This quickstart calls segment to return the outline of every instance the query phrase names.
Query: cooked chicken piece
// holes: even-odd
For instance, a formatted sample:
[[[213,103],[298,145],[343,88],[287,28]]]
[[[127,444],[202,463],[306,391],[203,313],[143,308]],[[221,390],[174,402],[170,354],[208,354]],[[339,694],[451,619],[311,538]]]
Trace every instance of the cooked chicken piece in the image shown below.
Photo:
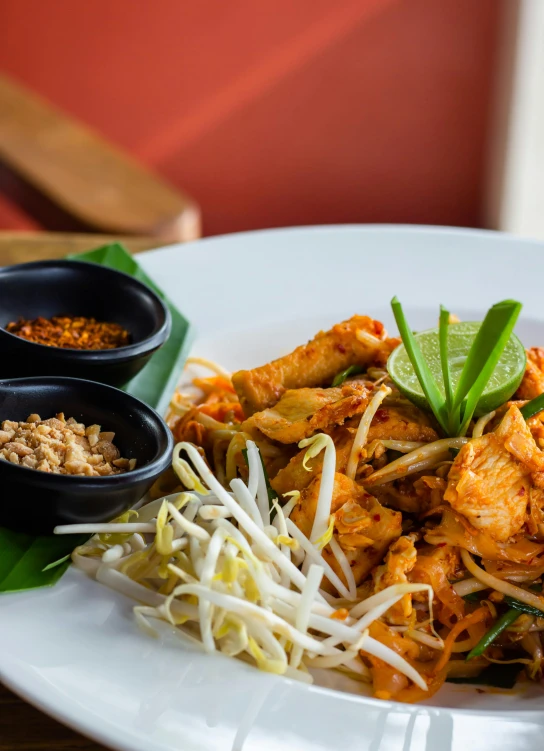
[[[381,503],[407,513],[422,513],[441,504],[446,486],[446,480],[435,476],[416,474],[398,480],[373,487],[372,491]]]
[[[427,442],[437,440],[439,436],[433,427],[429,415],[408,402],[406,405],[383,406],[377,411],[370,428],[368,438],[369,443],[374,440],[393,440]],[[345,423],[350,428],[356,429],[358,425],[357,419],[352,419]]]
[[[356,583],[360,584],[368,575],[373,567],[380,562],[392,541],[400,536],[402,518],[400,513],[382,507],[378,501],[345,475],[337,473],[335,477],[331,513],[335,513],[335,536],[350,562]],[[302,492],[300,501],[293,511],[291,517],[304,534],[309,537],[314,519],[319,491],[321,475],[313,479],[309,486]],[[323,556],[341,579],[345,582],[344,576],[335,558],[327,547],[323,552]]]
[[[320,388],[303,388],[286,391],[274,407],[256,413],[245,422],[241,429],[246,429],[248,423],[252,424],[269,438],[285,444],[297,443],[304,438],[312,436],[315,432],[343,424],[346,418],[363,412],[369,401],[369,392],[362,383],[346,383],[341,387],[324,389]]]
[[[462,577],[464,569],[460,559],[459,548],[445,544],[437,547],[423,546],[418,549],[417,559],[408,577],[408,581],[426,583],[432,586],[435,598],[435,606],[440,605],[435,611],[435,616],[446,625],[451,625],[452,619],[459,620],[464,616],[465,606],[463,599],[454,591],[451,581]],[[428,602],[428,592],[418,592],[413,595],[413,601]]]
[[[539,448],[544,449],[544,412],[540,412],[528,420],[527,423],[534,439]]]
[[[447,484],[444,478],[433,475],[423,475],[414,481],[414,488],[421,501],[421,511],[425,511],[436,508],[443,504],[443,499]]]
[[[449,545],[466,549],[475,555],[485,559],[497,561],[507,561],[521,564],[525,566],[537,561],[538,557],[544,553],[544,545],[531,540],[523,533],[517,535],[506,543],[495,541],[487,531],[477,529],[465,518],[460,514],[456,513],[450,506],[446,506],[443,510],[441,521],[437,527],[430,527],[424,530],[424,540],[432,546],[442,546]]]
[[[527,351],[527,362],[524,377],[516,394],[516,398],[524,400],[530,400],[544,393],[544,348],[532,348]]]
[[[415,406],[408,404],[382,407],[378,410],[373,420],[369,431],[368,444],[375,440],[398,440],[430,442],[438,438],[436,431],[431,427],[429,417]],[[301,490],[307,487],[317,472],[321,471],[323,458],[322,453],[310,462],[311,471],[309,473],[303,466],[303,460],[306,450],[304,449],[295,455],[287,465],[272,480],[272,486],[280,495],[295,490]],[[325,432],[330,432],[335,444],[337,456],[336,472],[345,472],[354,437],[361,418],[357,416],[346,420],[343,426],[330,431],[325,428]],[[399,505],[400,510],[411,510]]]
[[[306,537],[310,538],[319,492],[321,477],[320,471],[302,492],[299,503],[294,507],[291,518]],[[331,513],[335,513],[345,504],[352,501],[358,504],[370,496],[352,480],[343,474],[335,473],[333,492],[331,507]]]
[[[496,541],[506,541],[521,530],[526,520],[528,504],[535,484],[539,485],[544,471],[544,453],[538,448],[527,424],[516,406],[511,406],[496,431],[470,441],[461,449],[453,464],[448,477],[448,485],[444,498],[458,512],[468,519],[475,528],[485,531]]]
[[[427,556],[436,561],[440,564],[447,580],[452,581],[462,578],[464,570],[464,566],[461,561],[459,548],[454,546],[444,545],[427,550],[426,546],[420,552],[420,557]]]
[[[373,573],[374,583],[374,592],[376,593],[392,585],[408,583],[407,573],[411,571],[416,563],[417,553],[414,543],[416,537],[410,535],[401,537],[392,543],[383,564],[377,567]],[[410,594],[405,594],[400,600],[387,611],[386,616],[387,621],[394,625],[406,625],[412,613],[412,598]]]
[[[312,481],[322,470],[324,453],[322,452],[307,463],[308,471],[303,465],[304,459],[307,449],[302,449],[291,459],[285,468],[281,469],[271,480],[272,487],[280,496],[294,490],[302,491],[309,486]],[[346,469],[350,454],[353,437],[352,433],[345,428],[340,427],[334,430],[332,436],[335,444],[336,454],[336,472],[343,473]]]
[[[263,366],[249,371],[239,371],[233,375],[232,380],[246,417],[275,405],[286,390],[308,387],[326,386],[331,383],[335,375],[353,365],[365,367],[372,365],[385,365],[390,352],[398,345],[400,339],[388,339],[386,331],[381,323],[365,316],[355,316],[347,321],[336,325],[329,331],[320,333],[306,345],[300,346],[290,354]]]

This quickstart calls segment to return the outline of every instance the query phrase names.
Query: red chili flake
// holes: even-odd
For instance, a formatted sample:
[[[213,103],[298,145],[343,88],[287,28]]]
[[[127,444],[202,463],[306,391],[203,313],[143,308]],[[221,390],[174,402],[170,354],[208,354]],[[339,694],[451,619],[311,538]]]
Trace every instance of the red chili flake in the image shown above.
[[[380,423],[387,422],[389,419],[389,415],[386,409],[378,409],[375,415],[374,420],[375,423]]]
[[[376,521],[380,521],[381,519],[381,518],[380,514],[375,514],[373,517],[374,520]]]
[[[518,496],[524,496],[525,494],[525,489],[523,486],[518,492]]]
[[[337,344],[337,349],[343,354],[345,354],[346,350],[345,346],[341,344]]]
[[[100,322],[93,318],[68,316],[54,316],[50,319],[39,317],[33,320],[21,320],[7,324],[6,331],[32,342],[53,347],[76,349],[96,350],[113,349],[128,345],[130,341],[130,335],[120,324],[108,322]]]
[[[446,542],[442,542],[437,544],[437,547],[443,547],[447,545],[447,543]]]

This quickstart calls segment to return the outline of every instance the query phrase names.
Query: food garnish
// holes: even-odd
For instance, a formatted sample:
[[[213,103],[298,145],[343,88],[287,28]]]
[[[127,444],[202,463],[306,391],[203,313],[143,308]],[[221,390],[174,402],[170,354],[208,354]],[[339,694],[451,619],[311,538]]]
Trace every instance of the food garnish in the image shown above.
[[[363,367],[356,365],[351,365],[343,371],[337,374],[333,380],[331,386],[336,387],[342,385],[347,379],[353,375],[359,374],[363,372]]]
[[[487,648],[493,644],[499,635],[515,622],[522,612],[523,613],[536,617],[544,618],[544,611],[527,604],[507,595],[504,599],[504,603],[510,607],[503,614],[485,634],[478,643],[469,653],[466,659],[468,661],[483,654]]]
[[[53,418],[42,420],[38,414],[31,414],[25,422],[3,420],[0,432],[0,459],[24,467],[50,473],[59,474],[87,476],[104,476],[124,473],[134,468],[137,460],[122,458],[119,450],[113,443],[115,433],[101,430],[100,426],[96,424],[87,427],[73,418],[65,419],[64,413],[59,413]]]
[[[512,608],[536,617],[544,618],[544,610],[535,607],[522,602],[510,596],[505,596],[504,603],[508,605]]]
[[[521,407],[520,411],[524,419],[528,420],[536,415],[540,412],[544,410],[544,394],[540,394],[540,395],[531,400]]]
[[[388,363],[389,374],[399,389],[413,402],[432,411],[445,433],[453,437],[464,435],[474,415],[488,413],[507,401],[517,389],[523,376],[526,360],[525,350],[513,330],[521,309],[521,303],[508,300],[495,304],[488,312],[482,323],[450,323],[450,313],[442,307],[439,328],[414,335],[407,322],[400,302],[395,297],[391,304],[403,343],[400,347],[394,350]]]
[[[496,639],[501,634],[518,619],[520,614],[517,609],[511,608],[497,619],[494,624],[484,635],[477,644],[468,654],[466,658],[468,661],[483,654],[487,648],[491,646]]]
[[[107,350],[127,346],[130,342],[130,333],[119,324],[110,322],[100,322],[93,318],[78,316],[55,316],[49,319],[41,317],[31,320],[22,319],[16,322],[11,322],[5,327],[7,331],[29,341],[47,346],[83,350]]]

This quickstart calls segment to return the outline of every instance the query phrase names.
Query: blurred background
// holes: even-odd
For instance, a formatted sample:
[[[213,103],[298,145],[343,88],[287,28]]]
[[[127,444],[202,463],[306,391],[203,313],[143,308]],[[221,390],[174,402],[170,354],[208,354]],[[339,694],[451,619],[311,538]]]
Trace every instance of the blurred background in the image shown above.
[[[415,223],[495,228],[544,237],[542,177],[544,170],[544,2],[540,0],[254,0],[160,0],[94,0],[85,4],[66,0],[1,0],[0,5],[0,192],[0,230],[47,230],[156,237],[162,242],[244,230],[291,225],[370,222]]]

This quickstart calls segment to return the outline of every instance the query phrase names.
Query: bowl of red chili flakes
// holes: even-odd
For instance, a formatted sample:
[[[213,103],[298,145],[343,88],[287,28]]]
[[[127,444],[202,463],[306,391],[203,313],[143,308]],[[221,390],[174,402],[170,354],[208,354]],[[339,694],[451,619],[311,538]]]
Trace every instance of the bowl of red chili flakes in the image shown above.
[[[150,288],[127,274],[99,265],[80,261],[53,260],[16,265],[0,269],[0,379],[42,375],[59,375],[83,378],[122,387],[143,368],[155,351],[166,342],[171,330],[171,316],[163,302]]]

